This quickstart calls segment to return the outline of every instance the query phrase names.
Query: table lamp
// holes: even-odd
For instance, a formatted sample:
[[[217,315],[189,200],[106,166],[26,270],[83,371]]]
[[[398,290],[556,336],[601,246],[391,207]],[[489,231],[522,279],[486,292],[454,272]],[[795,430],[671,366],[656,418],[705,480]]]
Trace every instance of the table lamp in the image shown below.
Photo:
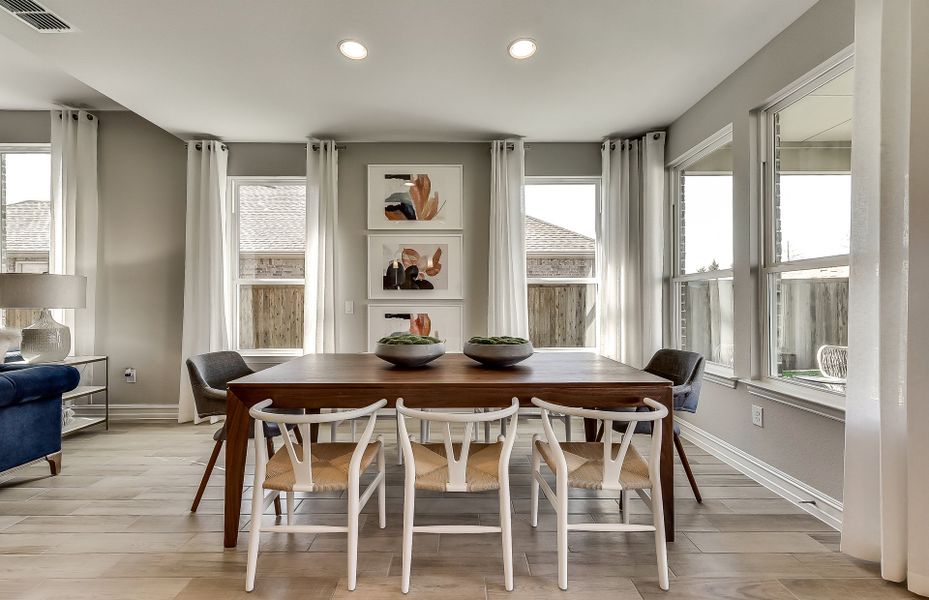
[[[71,346],[71,333],[69,327],[54,320],[49,310],[51,308],[84,308],[86,304],[86,278],[82,276],[67,275],[14,273],[2,273],[0,277],[0,308],[41,309],[40,315],[36,322],[22,330],[21,354],[27,362],[51,362],[60,361],[68,356]]]

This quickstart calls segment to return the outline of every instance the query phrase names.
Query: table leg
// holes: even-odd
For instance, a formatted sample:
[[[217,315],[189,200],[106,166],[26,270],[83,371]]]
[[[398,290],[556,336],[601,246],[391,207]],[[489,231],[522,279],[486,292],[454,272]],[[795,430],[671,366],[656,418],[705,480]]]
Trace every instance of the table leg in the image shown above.
[[[227,432],[225,467],[224,528],[224,546],[228,548],[235,547],[237,542],[247,452],[249,417],[247,407],[229,390],[227,397],[226,434]]]
[[[673,410],[672,391],[670,387],[662,388],[658,401],[669,409],[669,416],[662,421],[662,439],[660,473],[661,486],[664,508],[664,521],[666,532],[666,541],[674,542],[675,531],[674,510],[674,459],[673,450],[674,446],[673,425],[674,414]]]
[[[596,440],[598,429],[598,422],[596,419],[592,419],[584,418],[585,440],[589,442],[597,441]]]

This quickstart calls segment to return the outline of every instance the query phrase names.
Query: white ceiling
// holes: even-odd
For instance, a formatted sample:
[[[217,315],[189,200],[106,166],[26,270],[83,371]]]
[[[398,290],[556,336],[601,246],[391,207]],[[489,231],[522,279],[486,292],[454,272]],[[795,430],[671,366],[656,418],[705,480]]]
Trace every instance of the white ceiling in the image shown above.
[[[92,107],[98,109],[114,109],[121,108],[118,104],[63,71],[36,57],[8,39],[0,36],[0,110],[44,110],[63,105],[74,107]],[[6,13],[0,13],[0,19],[6,19]]]
[[[578,0],[378,0],[157,0],[44,0],[44,4],[80,31],[61,35],[40,35],[4,13],[0,13],[0,34],[131,110],[183,138],[212,134],[228,141],[302,141],[307,135],[330,136],[347,141],[479,140],[502,135],[521,135],[531,140],[580,141],[665,126],[679,116],[812,5],[816,0]],[[506,55],[506,43],[521,35],[537,39],[540,51],[528,61],[516,62]],[[338,55],[337,42],[354,37],[368,45],[369,59],[351,62]]]

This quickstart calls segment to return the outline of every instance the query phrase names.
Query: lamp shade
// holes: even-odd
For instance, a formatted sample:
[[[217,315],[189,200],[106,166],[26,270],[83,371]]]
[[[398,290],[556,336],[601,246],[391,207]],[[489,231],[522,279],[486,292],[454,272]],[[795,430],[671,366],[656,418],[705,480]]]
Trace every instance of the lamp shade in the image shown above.
[[[84,308],[86,304],[86,278],[82,276],[49,274],[3,273],[0,277],[0,308]]]

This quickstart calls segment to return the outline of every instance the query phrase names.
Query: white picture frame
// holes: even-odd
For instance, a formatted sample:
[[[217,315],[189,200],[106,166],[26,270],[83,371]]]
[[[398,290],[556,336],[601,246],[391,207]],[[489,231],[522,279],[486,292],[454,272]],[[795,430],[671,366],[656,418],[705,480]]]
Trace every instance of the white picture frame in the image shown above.
[[[412,233],[391,234],[368,234],[368,298],[372,300],[395,299],[410,302],[422,300],[463,300],[463,236],[459,234],[436,235]],[[388,287],[388,278],[393,274],[397,275],[398,287]],[[416,266],[417,278],[409,278],[410,266]]]
[[[423,324],[422,315],[429,315],[429,335],[442,339],[445,343],[447,352],[461,352],[463,348],[463,309],[462,305],[422,304],[368,304],[368,318],[367,335],[369,352],[374,352],[378,340],[391,334],[411,330],[411,319],[418,319],[418,323]],[[423,330],[411,331],[419,334]]]
[[[367,196],[368,230],[400,230],[415,229],[438,230],[463,230],[463,190],[462,165],[442,164],[370,164],[367,168]]]

